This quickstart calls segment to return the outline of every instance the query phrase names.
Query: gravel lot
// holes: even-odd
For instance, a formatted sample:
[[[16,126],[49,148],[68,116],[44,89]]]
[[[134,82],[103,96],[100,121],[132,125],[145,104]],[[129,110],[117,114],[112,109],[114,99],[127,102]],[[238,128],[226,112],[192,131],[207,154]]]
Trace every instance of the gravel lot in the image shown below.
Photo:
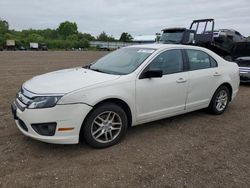
[[[82,65],[91,62],[107,52],[0,52],[0,162],[0,187],[246,187],[250,187],[250,85],[241,85],[239,95],[231,104],[226,112],[220,116],[209,115],[203,110],[134,127],[129,129],[126,138],[118,145],[105,149],[99,150],[93,149],[84,144],[72,145],[52,145],[33,140],[22,135],[16,127],[10,111],[10,105],[23,82],[35,75],[55,70]]]

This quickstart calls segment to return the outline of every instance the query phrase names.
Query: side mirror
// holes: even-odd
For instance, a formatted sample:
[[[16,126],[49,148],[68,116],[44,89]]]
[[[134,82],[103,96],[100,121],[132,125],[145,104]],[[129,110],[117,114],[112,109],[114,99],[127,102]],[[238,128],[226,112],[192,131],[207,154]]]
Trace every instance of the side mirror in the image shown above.
[[[158,69],[154,69],[152,70],[147,70],[145,73],[144,71],[143,78],[158,78],[162,77],[163,73],[163,71]]]

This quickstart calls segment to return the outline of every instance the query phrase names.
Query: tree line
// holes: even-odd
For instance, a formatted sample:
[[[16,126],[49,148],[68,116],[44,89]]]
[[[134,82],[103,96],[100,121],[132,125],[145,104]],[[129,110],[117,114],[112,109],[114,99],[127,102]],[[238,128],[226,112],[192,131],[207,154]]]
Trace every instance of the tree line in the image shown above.
[[[60,23],[57,29],[31,29],[19,31],[9,29],[9,23],[5,20],[0,20],[0,48],[2,48],[6,45],[6,40],[15,40],[17,46],[23,46],[27,48],[29,47],[29,43],[32,42],[43,43],[47,45],[51,49],[60,49],[83,48],[89,48],[89,41],[106,41],[110,42],[117,41],[128,42],[132,41],[132,37],[129,33],[125,32],[122,33],[119,40],[116,40],[113,36],[108,34],[104,32],[100,33],[97,37],[91,35],[91,34],[79,32],[77,24],[74,22],[67,21]]]

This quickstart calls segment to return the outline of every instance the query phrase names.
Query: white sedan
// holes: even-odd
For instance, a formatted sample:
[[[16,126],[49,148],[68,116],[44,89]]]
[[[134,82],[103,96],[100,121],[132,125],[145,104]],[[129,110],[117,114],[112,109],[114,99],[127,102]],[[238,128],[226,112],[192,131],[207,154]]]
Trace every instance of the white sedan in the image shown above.
[[[236,63],[228,62],[209,50],[199,47],[180,45],[152,44],[148,45],[139,45],[127,47],[117,50],[103,57],[92,64],[82,67],[63,70],[49,73],[35,77],[24,83],[12,106],[12,110],[17,127],[25,135],[44,142],[62,144],[76,144],[82,137],[91,146],[99,148],[107,147],[118,143],[125,134],[128,126],[132,126],[197,110],[207,108],[214,114],[222,114],[237,94],[239,86],[239,69]]]

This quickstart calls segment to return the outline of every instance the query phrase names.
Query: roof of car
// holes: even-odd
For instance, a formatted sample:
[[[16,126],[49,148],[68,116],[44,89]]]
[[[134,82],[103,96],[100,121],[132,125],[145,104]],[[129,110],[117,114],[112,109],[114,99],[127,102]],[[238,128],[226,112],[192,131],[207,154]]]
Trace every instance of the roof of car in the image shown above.
[[[189,45],[173,44],[166,44],[156,43],[152,43],[154,44],[149,44],[133,45],[127,47],[132,48],[143,48],[156,49],[156,50],[160,49],[175,48],[186,48],[199,49],[203,49],[205,48],[194,46]]]

